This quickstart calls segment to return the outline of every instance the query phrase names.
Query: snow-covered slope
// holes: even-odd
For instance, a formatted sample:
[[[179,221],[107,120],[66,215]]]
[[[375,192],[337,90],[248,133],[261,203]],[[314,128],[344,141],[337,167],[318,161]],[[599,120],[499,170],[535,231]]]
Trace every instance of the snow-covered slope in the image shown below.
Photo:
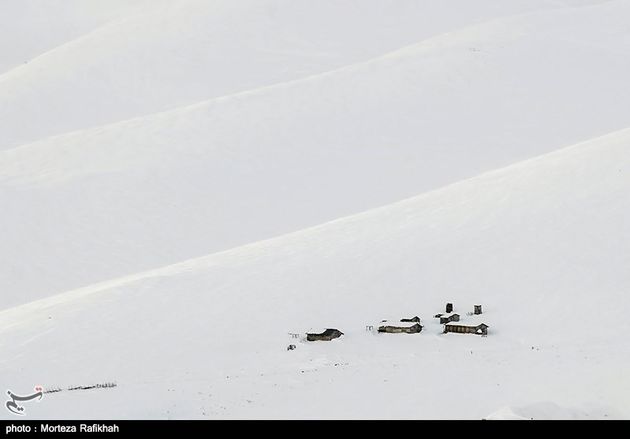
[[[91,21],[82,17],[97,8],[106,10],[94,17],[105,17],[118,11],[118,17],[41,54],[0,77],[0,116],[3,126],[0,136],[0,149],[62,133],[113,122],[258,87],[300,78],[374,57],[408,44],[479,21],[541,8],[558,7],[558,3],[547,0],[483,0],[472,3],[459,0],[258,0],[223,0],[133,1],[121,14],[118,0],[109,7],[94,1],[77,8],[74,1],[61,5],[56,0],[42,8],[41,2],[2,2],[6,21],[12,20],[14,24],[1,31],[7,40],[13,41],[27,33],[16,26],[31,30],[28,39],[51,42],[73,33],[73,26],[64,26],[64,22],[81,22],[80,28],[86,28]],[[43,16],[69,30],[55,33],[46,23],[40,30],[36,22]],[[27,45],[13,43],[24,57],[33,52]],[[57,10],[47,17],[47,11]]]
[[[240,70],[230,64],[195,88],[192,81],[175,81],[197,99],[206,94],[202,87],[217,85],[223,93],[291,78],[295,80],[205,101],[168,111],[38,141],[0,153],[0,227],[5,232],[0,252],[1,309],[93,283],[276,236],[398,200],[486,171],[627,126],[630,115],[630,88],[626,87],[630,71],[628,16],[630,3],[617,1],[583,6],[581,2],[552,2],[554,8],[518,15],[528,2],[482,2],[483,7],[464,2],[451,14],[450,2],[371,2],[365,10],[365,21],[350,20],[355,3],[324,3],[322,11],[336,7],[335,22],[328,41],[312,15],[296,18],[306,6],[277,8],[273,28],[283,30],[272,41],[300,41],[297,36],[307,32],[309,41],[338,43],[334,64],[318,64],[310,73],[339,64],[345,67],[299,80],[306,71],[293,62],[302,56],[275,63],[267,71],[258,64]],[[48,111],[31,125],[34,132],[49,122],[61,127],[61,118],[76,121],[91,111],[89,107],[68,104],[65,111]],[[198,3],[177,2],[180,8],[166,15],[203,21],[214,14],[197,12]],[[364,62],[360,60],[421,37],[464,23],[468,25]],[[8,106],[2,133],[9,132],[27,117],[17,116],[23,106]],[[87,92],[58,88],[67,99],[82,99],[104,82],[86,77]],[[485,10],[500,15],[508,3],[511,16],[472,25],[471,19]],[[145,36],[155,47],[145,55],[156,59],[169,39],[166,31],[163,36]],[[120,89],[106,101],[123,112],[133,107]],[[144,16],[115,22],[116,26],[142,19],[147,26],[162,27]],[[210,48],[229,50],[230,32]],[[3,85],[26,76],[15,70],[1,80]],[[38,70],[44,83],[57,76],[54,69]],[[236,3],[211,2],[227,14]],[[58,102],[54,97],[37,93],[37,101]],[[353,23],[349,37],[340,22],[344,19]],[[65,73],[72,60],[63,58],[58,64]],[[113,50],[117,55],[134,57],[134,43],[129,52]],[[257,5],[238,18],[262,12]],[[116,78],[115,72],[99,67],[108,78]],[[196,27],[186,21],[179,24],[192,32]],[[274,42],[266,42],[257,48],[280,47]],[[261,16],[244,26],[257,28]],[[135,60],[129,71],[143,71]],[[83,55],[71,59],[83,67]],[[199,72],[187,64],[182,71]],[[21,87],[6,85],[12,94]],[[229,81],[246,74],[238,84]],[[208,51],[221,58],[225,53]]]
[[[126,16],[140,12],[138,8],[144,8],[161,0],[1,0],[0,5],[0,62],[0,74],[27,63],[51,50],[68,43],[109,23]]]
[[[57,296],[0,312],[0,375],[12,391],[26,393],[36,384],[62,387],[116,381],[118,388],[55,393],[28,407],[29,416],[111,418],[126,417],[423,418],[542,417],[628,417],[630,380],[624,365],[630,361],[627,337],[630,277],[630,133],[627,129],[378,209],[285,236]],[[440,333],[441,326],[430,317],[452,301],[465,322],[474,303],[484,304],[484,314],[478,319],[490,325],[489,337]],[[420,315],[426,328],[419,335],[376,335],[363,329],[385,317]],[[286,334],[321,326],[341,329],[346,335],[327,344],[295,341]],[[294,352],[285,349],[290,342],[298,345]]]

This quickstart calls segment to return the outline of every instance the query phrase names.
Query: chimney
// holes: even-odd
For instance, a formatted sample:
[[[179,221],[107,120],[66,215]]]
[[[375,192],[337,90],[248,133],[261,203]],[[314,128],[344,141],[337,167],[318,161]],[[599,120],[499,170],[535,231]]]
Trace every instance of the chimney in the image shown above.
[[[453,310],[453,304],[451,303],[447,303],[446,306],[446,313],[451,313]]]
[[[474,305],[474,314],[477,315],[482,314],[482,306],[480,305]]]

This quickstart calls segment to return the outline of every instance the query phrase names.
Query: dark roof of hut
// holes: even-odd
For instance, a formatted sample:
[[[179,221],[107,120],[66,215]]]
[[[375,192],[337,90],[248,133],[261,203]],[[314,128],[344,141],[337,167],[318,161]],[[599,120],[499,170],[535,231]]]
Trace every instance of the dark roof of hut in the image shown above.
[[[337,329],[332,328],[328,328],[323,331],[324,332],[314,333],[310,333],[308,334],[321,335],[326,336],[334,334],[337,331],[343,335],[343,332],[342,332]]]

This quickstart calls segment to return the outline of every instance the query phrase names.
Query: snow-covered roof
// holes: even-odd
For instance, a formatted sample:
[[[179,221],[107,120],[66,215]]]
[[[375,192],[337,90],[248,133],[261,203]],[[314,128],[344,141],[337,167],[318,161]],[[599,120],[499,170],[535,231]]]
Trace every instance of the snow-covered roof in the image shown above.
[[[377,326],[381,327],[382,326],[386,326],[405,327],[411,327],[417,324],[421,324],[418,322],[401,322],[398,318],[398,320],[393,319],[391,320],[383,321],[378,323]]]
[[[454,312],[450,312],[452,313],[443,313],[437,314],[440,318],[447,317],[449,317],[455,315],[461,316],[461,314]]]
[[[482,322],[470,322],[462,321],[458,321],[456,322],[449,322],[445,324],[448,325],[462,326],[473,327],[477,327],[483,324],[489,327],[488,325]]]

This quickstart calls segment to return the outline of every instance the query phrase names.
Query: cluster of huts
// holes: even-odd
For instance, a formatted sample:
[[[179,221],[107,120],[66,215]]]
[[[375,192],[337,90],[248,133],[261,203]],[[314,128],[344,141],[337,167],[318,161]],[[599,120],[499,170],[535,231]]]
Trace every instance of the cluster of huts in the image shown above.
[[[447,303],[446,306],[445,313],[436,314],[434,317],[440,319],[440,323],[444,325],[444,329],[443,333],[467,333],[487,336],[489,326],[484,323],[470,323],[468,324],[460,322],[460,315],[454,312],[452,303]],[[473,315],[478,315],[482,314],[482,305],[474,305]]]
[[[445,312],[434,315],[444,327],[443,333],[453,333],[474,334],[483,336],[487,336],[489,326],[484,323],[466,323],[460,321],[461,315],[455,312],[452,303],[446,303]],[[415,317],[390,320],[382,320],[377,326],[378,333],[403,333],[414,334],[422,332],[423,326],[420,319],[417,315]],[[338,329],[328,328],[319,333],[306,333],[306,341],[330,341],[343,335]],[[482,314],[482,305],[474,305],[474,310],[467,315],[478,315]],[[370,325],[365,328],[370,331],[375,328]],[[291,334],[293,336],[297,338],[298,334]]]

